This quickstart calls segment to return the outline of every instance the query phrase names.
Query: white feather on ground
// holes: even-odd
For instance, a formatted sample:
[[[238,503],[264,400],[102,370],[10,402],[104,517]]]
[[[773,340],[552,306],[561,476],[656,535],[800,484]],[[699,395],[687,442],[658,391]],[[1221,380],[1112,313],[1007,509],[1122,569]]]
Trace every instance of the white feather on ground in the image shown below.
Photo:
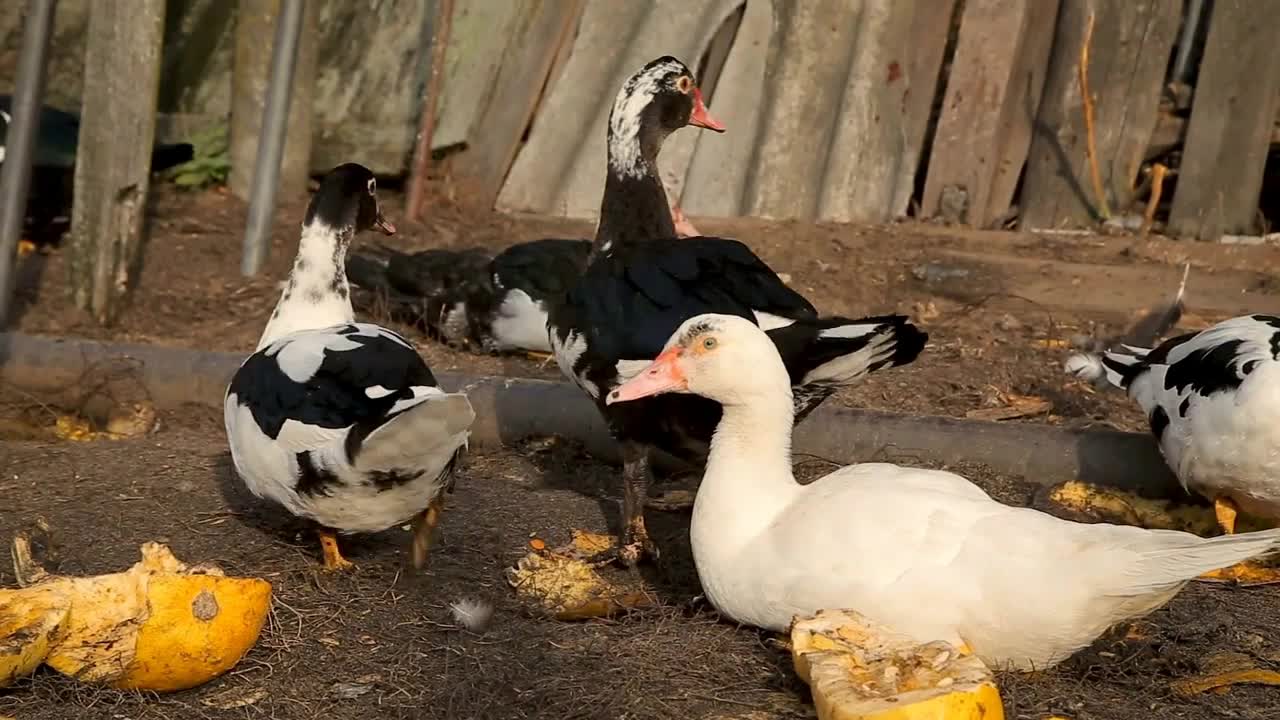
[[[469,631],[479,634],[486,630],[492,618],[495,609],[492,603],[484,600],[471,598],[462,598],[449,604],[449,608],[455,623]]]

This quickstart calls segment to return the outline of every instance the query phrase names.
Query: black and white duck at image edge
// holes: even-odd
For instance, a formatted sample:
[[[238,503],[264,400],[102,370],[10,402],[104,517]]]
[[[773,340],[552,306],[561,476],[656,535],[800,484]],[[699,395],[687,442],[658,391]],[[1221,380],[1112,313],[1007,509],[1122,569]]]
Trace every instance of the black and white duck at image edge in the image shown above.
[[[1127,392],[1146,413],[1151,430],[1167,462],[1185,488],[1213,500],[1219,524],[1226,533],[1234,533],[1237,513],[1242,511],[1266,520],[1280,521],[1280,316],[1253,314],[1228,319],[1199,332],[1173,337],[1153,349],[1125,346],[1098,354],[1075,354],[1066,361],[1067,372],[1095,382],[1104,381]],[[1280,582],[1280,570],[1245,564],[1219,572],[1219,577],[1247,582]]]
[[[789,287],[741,241],[714,237],[677,239],[657,165],[659,150],[669,134],[688,125],[719,131],[725,129],[709,115],[690,70],[676,58],[662,57],[647,64],[623,84],[612,107],[608,128],[608,169],[591,265],[562,301],[553,305],[547,322],[551,344],[560,370],[594,399],[620,444],[623,458],[623,525],[620,546],[597,560],[615,557],[631,564],[645,554],[657,554],[645,529],[643,509],[650,477],[650,448],[658,448],[700,467],[722,410],[714,401],[687,395],[664,395],[619,405],[606,405],[605,397],[615,387],[635,375],[661,352],[669,336],[688,318],[705,313],[729,314],[752,320],[766,330],[780,352],[792,378],[796,419],[800,420],[840,387],[855,383],[878,369],[912,362],[924,347],[928,336],[899,315],[861,318],[820,317],[812,304]]]
[[[475,413],[465,395],[443,392],[425,362],[410,343],[390,329],[355,321],[344,266],[348,245],[358,232],[374,228],[391,235],[396,230],[380,213],[373,173],[358,164],[346,164],[333,169],[322,181],[307,210],[295,261],[286,286],[256,348],[232,379],[225,398],[225,424],[236,470],[252,494],[277,502],[295,515],[316,522],[327,570],[351,566],[338,549],[335,533],[376,532],[413,520],[412,556],[415,567],[423,565],[460,453],[464,450]]]

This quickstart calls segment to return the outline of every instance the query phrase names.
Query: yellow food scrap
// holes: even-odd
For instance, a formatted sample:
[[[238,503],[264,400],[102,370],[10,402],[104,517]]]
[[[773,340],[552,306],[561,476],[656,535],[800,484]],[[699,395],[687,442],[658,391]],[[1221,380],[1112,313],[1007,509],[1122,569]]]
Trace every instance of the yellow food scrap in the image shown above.
[[[562,620],[573,620],[614,615],[626,610],[648,606],[653,601],[642,591],[618,586],[608,581],[584,559],[612,547],[613,539],[609,536],[574,530],[569,545],[554,549],[535,549],[506,571],[507,579],[520,597],[533,602],[554,618]]]
[[[118,688],[170,692],[198,686],[230,670],[256,642],[270,610],[271,584],[260,579],[227,577],[213,566],[193,567],[179,561],[166,546],[152,542],[142,545],[142,560],[125,572],[88,577],[53,577],[31,562],[27,540],[21,536],[14,541],[15,566],[18,576],[35,582],[27,588],[5,591],[10,604],[33,611],[43,598],[65,598],[70,608],[39,659],[54,669],[82,681],[107,684]],[[0,648],[5,642],[4,627],[0,623]]]
[[[70,610],[70,598],[58,588],[46,587],[27,590],[0,590],[0,688],[10,685],[17,679],[31,675],[47,657],[51,644],[58,640]]]
[[[69,441],[88,441],[96,439],[98,434],[93,429],[90,423],[83,418],[72,415],[59,415],[56,421],[54,432],[59,439]]]
[[[792,655],[797,673],[810,685],[819,720],[1003,720],[1003,706],[990,670],[976,657],[942,641],[921,644],[901,634],[875,624],[853,611],[823,611],[811,617],[797,617],[791,628]]]
[[[608,550],[614,543],[614,538],[608,535],[588,532],[573,528],[571,532],[571,544],[574,551],[582,556],[588,557]]]
[[[1076,481],[1068,481],[1051,487],[1044,495],[1041,509],[1076,520],[1129,525],[1151,529],[1166,529],[1184,531],[1203,536],[1218,535],[1220,531],[1213,508],[1199,505],[1180,504],[1172,500],[1146,498],[1128,491]],[[1264,529],[1269,526],[1257,519],[1241,516],[1237,524],[1237,532]]]

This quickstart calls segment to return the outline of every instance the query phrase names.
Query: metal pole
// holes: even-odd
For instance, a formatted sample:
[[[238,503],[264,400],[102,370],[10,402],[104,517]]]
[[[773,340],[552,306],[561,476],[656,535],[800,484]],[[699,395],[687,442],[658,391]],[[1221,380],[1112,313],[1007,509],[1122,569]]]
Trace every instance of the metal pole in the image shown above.
[[[268,249],[276,192],[283,153],[293,78],[305,4],[305,0],[281,0],[282,7],[277,26],[259,146],[259,152],[252,184],[241,266],[242,274],[248,276],[256,275],[265,261]]]
[[[1185,10],[1183,27],[1178,43],[1174,67],[1172,71],[1170,80],[1174,82],[1185,83],[1190,74],[1190,55],[1195,41],[1196,35],[1204,15],[1202,0],[1189,0]]]
[[[3,163],[0,173],[0,329],[4,326],[8,317],[14,288],[14,257],[25,214],[30,184],[32,153],[39,128],[39,119],[45,81],[47,52],[50,44],[56,0],[30,0],[17,71],[16,84],[6,136]]]

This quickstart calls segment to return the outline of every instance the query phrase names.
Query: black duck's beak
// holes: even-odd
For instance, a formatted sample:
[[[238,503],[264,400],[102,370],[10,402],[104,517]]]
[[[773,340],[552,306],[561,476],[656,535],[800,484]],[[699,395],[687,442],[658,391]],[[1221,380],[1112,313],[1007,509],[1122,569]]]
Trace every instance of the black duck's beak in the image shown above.
[[[390,236],[396,234],[396,229],[394,225],[383,216],[380,209],[374,221],[374,228],[386,235]]]

